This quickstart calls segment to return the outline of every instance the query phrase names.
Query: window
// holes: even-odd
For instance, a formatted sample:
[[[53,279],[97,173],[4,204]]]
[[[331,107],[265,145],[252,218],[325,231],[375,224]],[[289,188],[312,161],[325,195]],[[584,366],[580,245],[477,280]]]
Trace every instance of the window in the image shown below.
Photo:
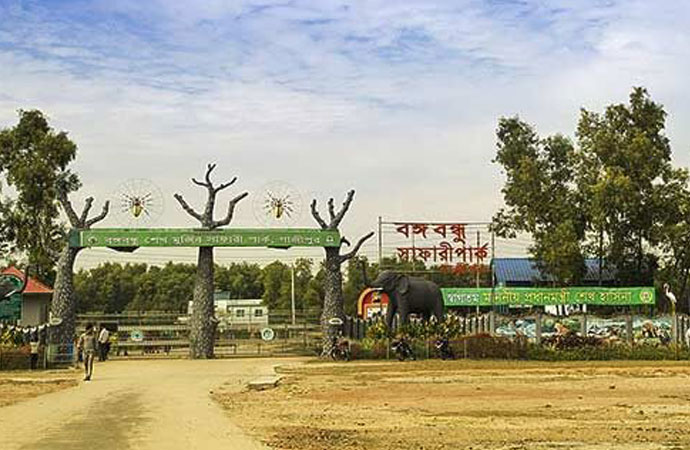
[[[254,310],[254,316],[257,317],[262,317],[263,315],[263,310],[259,308],[258,308]]]
[[[244,317],[245,315],[245,310],[243,309],[236,309],[235,312],[235,316],[239,318]]]
[[[231,305],[227,305],[226,308],[226,313],[231,314],[232,314],[232,307]]]

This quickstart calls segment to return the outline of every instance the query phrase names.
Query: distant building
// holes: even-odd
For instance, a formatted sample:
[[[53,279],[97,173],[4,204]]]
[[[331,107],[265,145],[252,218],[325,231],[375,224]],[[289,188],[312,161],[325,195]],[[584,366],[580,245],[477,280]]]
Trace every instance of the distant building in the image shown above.
[[[541,272],[538,267],[536,260],[529,258],[493,258],[494,270],[494,274],[497,286],[510,287],[521,287],[550,286],[554,281],[552,277]],[[615,285],[615,275],[613,270],[604,263],[600,275],[599,266],[599,260],[595,258],[588,258],[584,260],[585,266],[585,272],[583,277],[579,284],[582,286],[596,286],[600,284],[603,286],[611,286]]]
[[[268,307],[264,306],[262,299],[230,299],[230,292],[224,291],[214,292],[214,302],[215,316],[220,320],[221,324],[231,328],[243,328],[258,329],[268,326],[268,315],[269,311]],[[193,307],[193,300],[188,303],[188,314],[191,315]]]
[[[0,301],[0,321],[6,322],[23,326],[33,326],[48,323],[48,313],[53,291],[52,289],[34,278],[29,277],[26,288],[23,293],[12,294],[9,299]],[[8,278],[20,288],[24,277],[24,273],[15,267],[12,266],[5,269],[0,272],[0,277],[4,278]]]

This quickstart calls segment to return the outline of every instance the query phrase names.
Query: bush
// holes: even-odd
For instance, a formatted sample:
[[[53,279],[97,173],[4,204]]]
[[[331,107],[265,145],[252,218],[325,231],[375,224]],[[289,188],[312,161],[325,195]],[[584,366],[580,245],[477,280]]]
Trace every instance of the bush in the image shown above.
[[[578,336],[564,335],[561,340],[545,341],[541,345],[527,342],[526,338],[520,337],[514,339],[484,334],[463,336],[449,342],[456,359],[468,358],[473,359],[523,359],[541,361],[626,360],[690,360],[690,348],[672,345],[668,346],[661,346],[643,343],[632,346],[622,343],[608,343],[596,338],[582,338]],[[365,339],[358,343],[353,343],[353,357],[361,359],[382,359],[386,357],[387,339]],[[414,339],[410,341],[417,358],[426,357],[426,346],[428,341],[421,339]],[[429,342],[431,357],[437,357],[433,342]],[[391,350],[391,358],[395,356]]]
[[[30,368],[30,347],[28,346],[17,347],[13,346],[0,346],[0,370],[25,370]]]

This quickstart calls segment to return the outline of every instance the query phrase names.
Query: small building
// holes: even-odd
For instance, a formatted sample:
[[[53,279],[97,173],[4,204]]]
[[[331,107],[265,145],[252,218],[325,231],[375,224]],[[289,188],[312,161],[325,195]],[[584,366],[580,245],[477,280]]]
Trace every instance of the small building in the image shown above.
[[[53,290],[35,278],[29,277],[27,281],[27,285],[23,292],[10,295],[10,299],[0,301],[0,321],[11,323],[22,326],[36,326],[48,322],[50,302],[52,298]],[[14,266],[10,266],[0,272],[0,277],[7,278],[19,288],[21,287],[25,274]]]
[[[554,282],[553,278],[541,272],[537,264],[536,260],[529,258],[493,258],[495,282],[497,286],[506,287],[524,287],[547,286]],[[615,275],[613,270],[605,264],[602,268],[600,277],[599,264],[599,260],[595,258],[589,258],[584,260],[585,266],[585,273],[579,284],[583,286],[613,286],[615,283]]]
[[[370,288],[366,288],[360,295],[357,302],[357,317],[364,319],[370,319],[379,316],[385,316],[386,314],[389,301],[388,295],[384,292]]]
[[[268,307],[263,305],[263,299],[234,299],[230,298],[230,293],[226,291],[219,291],[214,293],[214,303],[215,315],[220,321],[224,325],[230,328],[260,329],[268,326],[268,317],[269,311]],[[188,314],[191,315],[194,301],[190,301],[188,305]]]

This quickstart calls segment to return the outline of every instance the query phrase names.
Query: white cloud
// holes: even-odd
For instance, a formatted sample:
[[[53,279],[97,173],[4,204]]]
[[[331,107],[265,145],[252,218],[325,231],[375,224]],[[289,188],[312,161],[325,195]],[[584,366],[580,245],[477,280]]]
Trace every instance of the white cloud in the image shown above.
[[[500,204],[501,174],[491,162],[495,148],[494,131],[498,116],[519,114],[545,134],[574,131],[580,106],[600,111],[608,103],[625,101],[632,85],[644,85],[669,111],[669,132],[679,165],[690,165],[689,97],[685,84],[690,74],[687,24],[690,8],[685,2],[611,1],[426,1],[280,2],[168,1],[61,2],[50,7],[10,1],[0,4],[0,125],[13,124],[16,109],[37,107],[49,113],[55,127],[69,130],[81,148],[76,166],[85,182],[85,191],[103,197],[127,177],[151,178],[168,194],[181,189],[188,197],[197,194],[187,178],[200,175],[207,161],[218,161],[218,177],[240,175],[236,188],[253,190],[271,180],[286,180],[308,192],[344,193],[352,186],[359,192],[346,228],[349,235],[371,230],[377,217],[488,220]],[[171,201],[163,218],[166,225],[192,225]],[[238,211],[238,225],[255,226],[249,205]]]

